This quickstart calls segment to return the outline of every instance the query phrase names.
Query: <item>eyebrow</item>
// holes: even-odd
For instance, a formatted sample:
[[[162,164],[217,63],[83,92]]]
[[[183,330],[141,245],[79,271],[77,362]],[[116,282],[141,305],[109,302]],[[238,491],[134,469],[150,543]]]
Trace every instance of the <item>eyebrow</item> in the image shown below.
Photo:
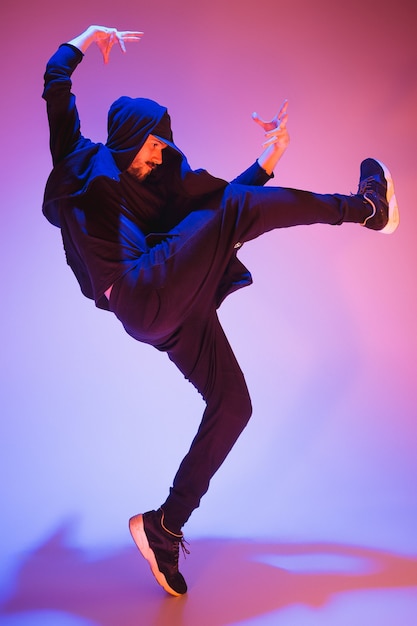
[[[165,147],[168,145],[153,135],[151,133],[148,137],[148,139],[155,143],[159,144]]]

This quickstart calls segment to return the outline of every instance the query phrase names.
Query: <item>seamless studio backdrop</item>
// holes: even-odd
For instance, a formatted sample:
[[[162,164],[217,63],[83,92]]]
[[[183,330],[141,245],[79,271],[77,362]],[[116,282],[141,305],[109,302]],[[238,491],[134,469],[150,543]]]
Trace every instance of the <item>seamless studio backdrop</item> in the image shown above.
[[[416,354],[416,230],[417,57],[412,1],[356,0],[341,5],[328,0],[261,3],[181,0],[58,3],[17,1],[2,3],[1,104],[1,335],[0,576],[2,601],[13,589],[22,559],[62,531],[69,546],[83,551],[131,547],[126,519],[162,502],[199,423],[204,403],[164,355],[127,337],[118,321],[83,297],[64,257],[59,233],[41,215],[43,188],[51,167],[45,104],[41,99],[44,66],[56,47],[94,23],[146,32],[141,43],[129,46],[126,56],[114,47],[107,67],[93,46],[72,77],[84,135],[105,142],[107,109],[119,95],[148,96],[169,107],[175,140],[195,167],[230,180],[256,159],[261,150],[262,130],[250,120],[253,110],[266,119],[274,116],[285,97],[289,100],[290,146],[276,170],[273,184],[323,192],[356,193],[360,161],[370,155],[386,162],[394,175],[402,225],[391,238],[350,224],[339,227],[315,226],[276,231],[244,246],[238,255],[251,271],[255,284],[227,298],[219,314],[248,382],[254,409],[251,421],[186,528],[187,539],[212,538],[290,542],[333,542],[389,552],[415,559],[417,553]],[[402,590],[401,606],[411,606],[411,583]],[[14,624],[7,615],[0,624]]]

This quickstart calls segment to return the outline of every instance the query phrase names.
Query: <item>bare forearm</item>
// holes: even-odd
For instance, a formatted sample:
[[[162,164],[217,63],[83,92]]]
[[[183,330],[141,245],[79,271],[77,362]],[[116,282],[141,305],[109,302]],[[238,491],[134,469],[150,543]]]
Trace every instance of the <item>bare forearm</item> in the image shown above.
[[[83,53],[87,50],[90,45],[95,42],[96,33],[98,32],[98,27],[94,26],[89,26],[85,31],[76,37],[67,42],[77,48]]]
[[[275,168],[279,160],[280,160],[286,149],[286,147],[278,146],[275,144],[267,147],[262,153],[258,159],[259,165],[265,170],[268,175],[271,175]]]

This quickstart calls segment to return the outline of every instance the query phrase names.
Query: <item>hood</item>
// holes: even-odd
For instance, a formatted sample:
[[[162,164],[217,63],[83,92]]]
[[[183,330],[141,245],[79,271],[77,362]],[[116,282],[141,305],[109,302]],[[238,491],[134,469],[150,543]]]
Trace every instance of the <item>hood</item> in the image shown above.
[[[174,143],[171,127],[171,120],[166,108],[154,101],[146,98],[134,98],[123,96],[114,102],[109,109],[108,118],[108,138],[106,144],[120,170],[125,171],[130,165],[150,134],[159,138],[178,154],[183,154]]]

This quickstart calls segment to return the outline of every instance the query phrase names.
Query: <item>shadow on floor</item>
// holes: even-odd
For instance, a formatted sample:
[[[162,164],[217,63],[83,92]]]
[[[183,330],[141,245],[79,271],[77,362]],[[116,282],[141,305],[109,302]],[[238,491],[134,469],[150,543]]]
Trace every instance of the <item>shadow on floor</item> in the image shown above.
[[[219,626],[246,620],[298,604],[314,607],[324,606],[335,594],[364,590],[406,589],[417,585],[417,559],[367,548],[346,545],[311,543],[284,544],[256,541],[214,539],[192,541],[190,556],[180,565],[189,585],[189,593],[181,598],[171,598],[156,584],[147,565],[135,547],[109,552],[87,552],[69,546],[67,541],[68,529],[64,526],[38,548],[25,556],[18,564],[9,595],[0,606],[0,618],[38,611],[56,611],[88,620],[99,626]]]

